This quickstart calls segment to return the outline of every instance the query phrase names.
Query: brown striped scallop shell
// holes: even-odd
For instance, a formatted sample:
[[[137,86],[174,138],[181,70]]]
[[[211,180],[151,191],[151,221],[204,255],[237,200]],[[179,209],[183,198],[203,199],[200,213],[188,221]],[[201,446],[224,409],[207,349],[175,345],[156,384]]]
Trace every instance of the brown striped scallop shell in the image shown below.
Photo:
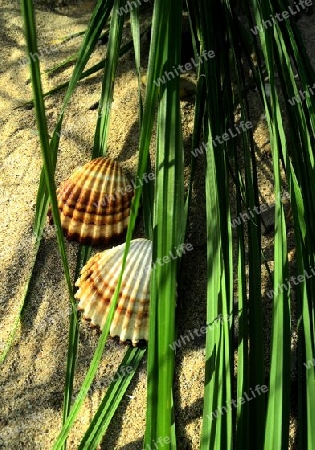
[[[110,336],[119,336],[121,343],[130,340],[134,346],[141,340],[148,340],[149,316],[149,294],[152,254],[152,242],[145,239],[136,239],[131,241],[121,285],[117,306],[110,329]],[[110,308],[111,302],[118,280],[120,273],[125,244],[123,244],[93,256],[82,269],[80,277],[75,284],[79,288],[75,296],[79,300],[78,309],[83,311],[83,318],[91,320],[91,326],[98,326],[103,329]]]
[[[104,157],[99,157],[76,169],[66,181],[62,182],[57,190],[57,197],[62,227],[68,239],[74,239],[84,244],[94,244],[105,243],[122,235],[128,226],[131,202],[134,194],[133,187],[124,174],[118,162]]]

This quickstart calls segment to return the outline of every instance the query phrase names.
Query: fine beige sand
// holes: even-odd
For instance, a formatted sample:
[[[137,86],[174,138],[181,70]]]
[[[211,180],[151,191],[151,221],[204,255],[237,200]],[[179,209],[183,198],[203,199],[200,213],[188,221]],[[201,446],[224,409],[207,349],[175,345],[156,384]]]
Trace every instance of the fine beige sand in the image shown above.
[[[0,449],[20,450],[50,449],[60,431],[67,349],[69,308],[67,291],[53,227],[47,224],[37,259],[24,314],[13,344],[6,360],[0,368]],[[32,227],[38,183],[42,163],[33,109],[20,106],[31,98],[28,64],[20,65],[26,56],[19,3],[0,0],[1,65],[0,69],[1,165],[0,185],[1,223],[0,346],[0,352],[4,349],[19,310],[26,281],[34,260],[32,249]],[[178,299],[179,335],[205,325],[206,301],[206,249],[203,162],[199,157],[198,169],[187,239],[194,249],[183,258],[182,287]],[[194,450],[199,448],[203,399],[204,357],[205,336],[190,341],[176,353],[175,392],[178,450]],[[80,83],[66,113],[57,164],[56,184],[68,177],[73,170],[90,159],[97,113],[92,107],[99,99],[101,86],[101,73],[97,74]],[[115,87],[114,103],[108,145],[108,156],[118,160],[131,178],[135,177],[137,162],[137,145],[139,133],[137,109],[137,85],[132,54],[128,53],[120,62]],[[140,450],[142,446],[145,424],[146,386],[146,360],[144,359],[101,444],[101,449]],[[39,47],[50,49],[68,34],[84,30],[93,4],[89,1],[76,4],[47,8],[36,6]],[[76,449],[103,395],[126,351],[126,347],[110,339],[97,375],[68,441],[68,449]],[[253,131],[260,163],[259,168],[261,203],[273,203],[273,179],[267,129],[256,93],[252,91],[250,99],[253,116]],[[74,391],[75,397],[87,371],[100,334],[83,321],[81,328],[78,359]],[[41,59],[42,72],[74,53],[81,41],[79,37],[60,47],[58,51],[48,51]],[[303,16],[299,22],[311,60],[315,64],[315,16]],[[193,114],[193,102],[181,101],[187,172]],[[54,128],[62,103],[64,91],[46,99],[47,116],[50,133]],[[43,87],[46,91],[67,80],[72,72],[72,65],[52,76],[43,75]],[[267,355],[269,346],[271,301],[265,297],[265,331]],[[74,273],[78,244],[66,242],[66,247],[72,273]],[[262,239],[266,256],[272,270],[273,238],[269,234]],[[100,44],[92,56],[89,66],[99,61],[106,49]],[[295,448],[295,419],[293,415],[291,422],[291,449]],[[141,219],[136,230],[136,237],[144,236]],[[291,228],[290,232],[290,259],[294,256]],[[272,287],[263,283],[263,291]],[[145,69],[147,54],[142,62]]]

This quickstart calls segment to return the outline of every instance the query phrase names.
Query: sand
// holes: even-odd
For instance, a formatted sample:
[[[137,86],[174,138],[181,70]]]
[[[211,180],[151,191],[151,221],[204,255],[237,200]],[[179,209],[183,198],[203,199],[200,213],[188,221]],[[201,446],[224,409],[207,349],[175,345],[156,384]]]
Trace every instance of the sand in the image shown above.
[[[60,431],[67,348],[69,307],[67,292],[53,228],[47,224],[44,237],[37,259],[24,314],[11,350],[0,370],[1,401],[0,406],[0,449],[50,449]],[[1,150],[0,202],[2,210],[0,239],[1,245],[0,326],[0,350],[3,349],[19,310],[26,281],[34,259],[32,248],[32,226],[38,182],[42,163],[33,109],[16,108],[31,98],[28,65],[21,65],[25,52],[19,3],[0,0],[1,66],[0,70]],[[198,175],[194,188],[194,195],[187,239],[195,249],[183,258],[182,287],[178,301],[179,335],[204,325],[206,309],[206,249],[203,165],[200,158]],[[176,357],[175,392],[178,450],[198,449],[202,415],[205,337],[198,337],[179,349]],[[99,73],[79,85],[66,113],[64,124],[65,134],[61,137],[56,176],[57,184],[90,158],[97,112],[92,106],[99,100],[101,80]],[[108,148],[108,156],[118,159],[130,177],[135,177],[137,162],[137,144],[139,133],[137,114],[137,83],[133,66],[133,56],[129,53],[121,61],[117,75]],[[145,424],[146,386],[146,365],[144,359],[101,444],[102,449],[141,450]],[[68,34],[85,30],[92,4],[85,2],[74,5],[49,8],[37,6],[37,17],[39,48],[49,48]],[[106,389],[126,351],[126,347],[109,340],[98,373],[68,441],[68,449],[76,449]],[[251,102],[254,113],[254,137],[261,160],[259,175],[262,203],[274,202],[270,154],[268,152],[268,135],[256,94],[251,93]],[[92,357],[99,333],[83,321],[81,328],[78,359],[74,391],[76,396]],[[57,52],[49,51],[40,59],[43,71],[74,53],[81,41],[80,37],[62,46]],[[303,16],[299,22],[311,59],[315,63],[315,17]],[[184,140],[188,165],[188,155],[192,128],[193,108],[191,101],[182,101],[182,107]],[[62,104],[63,92],[46,99],[47,116],[50,133],[54,127]],[[71,66],[51,77],[43,75],[44,92],[69,78],[72,70]],[[72,273],[74,273],[78,244],[67,242],[66,246]],[[272,267],[272,237],[263,237],[263,245]],[[88,66],[98,61],[104,55],[105,47],[100,45],[94,53]],[[143,236],[141,220],[134,236]],[[292,417],[292,440],[290,448],[294,448],[294,417]],[[266,317],[271,309],[270,301],[266,306]],[[268,319],[264,327],[268,336]]]

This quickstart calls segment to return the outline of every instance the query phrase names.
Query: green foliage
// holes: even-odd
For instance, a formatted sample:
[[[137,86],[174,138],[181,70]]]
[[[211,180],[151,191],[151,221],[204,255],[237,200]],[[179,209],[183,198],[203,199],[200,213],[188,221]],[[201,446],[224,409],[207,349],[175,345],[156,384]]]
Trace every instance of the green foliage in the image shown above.
[[[207,323],[212,323],[220,314],[238,318],[238,367],[234,374],[233,319],[207,333],[203,422],[200,443],[202,450],[211,449],[250,448],[279,450],[288,447],[290,400],[290,291],[277,289],[288,277],[287,237],[283,205],[278,201],[275,208],[274,289],[270,370],[269,380],[265,380],[261,278],[261,236],[259,218],[248,221],[247,232],[242,222],[232,234],[229,187],[232,179],[235,185],[237,213],[259,206],[256,156],[251,129],[242,132],[242,165],[235,139],[226,141],[218,148],[213,141],[234,124],[236,105],[244,122],[251,121],[248,105],[246,80],[242,58],[246,57],[260,95],[270,134],[275,194],[279,199],[282,188],[280,166],[284,169],[290,192],[295,234],[297,271],[301,274],[315,263],[314,225],[315,195],[314,159],[312,145],[315,128],[315,100],[312,95],[283,111],[280,100],[297,96],[299,88],[305,89],[315,78],[293,19],[278,22],[256,33],[249,31],[264,20],[287,8],[281,0],[241,2],[241,19],[229,0],[191,0],[184,6],[188,11],[194,51],[200,55],[213,49],[216,57],[206,59],[198,68],[192,150],[202,141],[207,143],[205,176],[207,247]],[[159,87],[154,82],[180,62],[183,6],[181,0],[155,0],[152,15],[152,29],[145,98],[143,104],[140,91],[141,43],[141,8],[131,11],[130,17],[139,89],[139,117],[141,126],[137,175],[139,179],[151,166],[149,151],[153,127],[157,119],[157,133],[155,186],[146,185],[137,189],[133,202],[122,269],[109,316],[77,399],[71,404],[79,332],[77,314],[71,314],[64,406],[63,427],[53,449],[65,448],[66,440],[93,380],[104,350],[142,195],[146,236],[153,240],[153,261],[166,255],[184,241],[192,193],[192,183],[197,173],[196,158],[192,158],[188,192],[185,199],[179,77],[175,77]],[[53,137],[49,141],[38,60],[31,62],[30,66],[36,116],[43,157],[43,171],[38,191],[34,229],[38,236],[42,234],[49,201],[57,231],[57,238],[70,297],[74,310],[73,291],[57,206],[54,177],[60,133],[64,113],[79,80],[99,69],[104,68],[92,158],[105,155],[111,110],[104,109],[112,100],[119,55],[130,47],[122,47],[123,25],[127,14],[119,14],[126,0],[99,0],[95,7],[76,61]],[[151,280],[150,335],[148,350],[148,389],[145,445],[152,445],[160,438],[170,438],[164,449],[176,448],[173,396],[172,392],[175,356],[169,345],[175,340],[176,286],[180,260],[173,260],[168,264],[154,267]],[[315,449],[314,368],[306,370],[303,363],[314,358],[314,314],[315,280],[308,278],[297,286],[299,333],[299,432],[300,448]],[[112,383],[78,448],[97,448],[132,378],[128,375]],[[28,53],[37,53],[35,18],[31,0],[21,0]],[[243,403],[212,420],[210,414],[257,386],[267,383],[268,392],[251,402]],[[83,72],[104,27],[110,18],[106,58],[89,71]],[[145,351],[135,349],[127,351],[124,361],[136,369]],[[91,248],[82,246],[79,251],[76,275],[90,256]],[[270,82],[270,97],[265,93],[265,74]],[[237,306],[233,304],[235,279],[237,282]],[[254,51],[259,64],[253,65],[250,56]],[[289,122],[289,137],[284,126],[285,116]],[[233,248],[237,257],[233,269]],[[245,272],[246,261],[248,265],[248,277]],[[281,83],[276,82],[276,70]]]

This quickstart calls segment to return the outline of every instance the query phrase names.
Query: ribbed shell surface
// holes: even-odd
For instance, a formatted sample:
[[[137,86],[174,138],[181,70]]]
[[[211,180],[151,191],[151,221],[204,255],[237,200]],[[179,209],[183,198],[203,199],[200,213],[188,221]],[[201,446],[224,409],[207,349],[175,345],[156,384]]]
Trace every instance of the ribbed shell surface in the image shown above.
[[[133,188],[129,181],[124,174],[118,162],[103,157],[92,160],[72,173],[69,179],[61,183],[57,191],[57,197],[62,226],[66,235],[70,239],[75,239],[82,243],[98,244],[107,242],[112,238],[120,237],[128,227],[131,201],[134,194]]]
[[[148,340],[149,310],[149,294],[152,254],[152,242],[145,239],[137,239],[131,241],[119,295],[117,307],[110,329],[110,336],[119,336],[121,343],[130,340],[134,346],[141,340]],[[125,244],[110,249],[97,254],[90,259],[81,271],[81,275],[76,284],[79,288],[75,296],[79,300],[78,309],[82,310],[84,318],[91,320],[91,325],[99,326],[102,331],[108,314],[111,302],[118,280],[120,273]]]

